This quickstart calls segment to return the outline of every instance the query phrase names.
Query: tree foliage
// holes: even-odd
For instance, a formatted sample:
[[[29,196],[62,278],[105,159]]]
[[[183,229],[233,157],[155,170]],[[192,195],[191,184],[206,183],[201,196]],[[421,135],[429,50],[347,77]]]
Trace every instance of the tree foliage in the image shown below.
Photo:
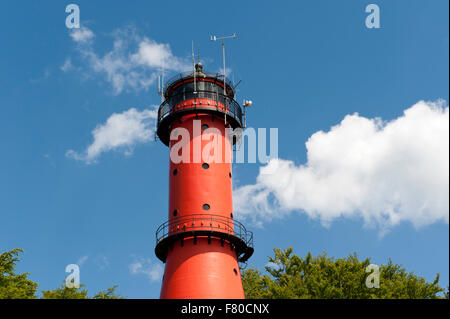
[[[24,251],[21,248],[17,248],[10,251],[0,254],[0,299],[31,299],[38,298],[37,293],[38,284],[27,278],[30,273],[16,274],[16,265],[19,260],[18,255]],[[42,299],[119,299],[123,298],[116,291],[117,286],[114,286],[102,291],[100,291],[92,297],[89,297],[84,285],[80,285],[80,288],[69,288],[62,284],[59,288],[52,290],[42,291]]]
[[[87,290],[82,287],[86,286],[81,284],[79,288],[69,288],[64,284],[63,283],[60,287],[53,290],[49,290],[45,291],[42,292],[42,299],[89,299]]]
[[[261,298],[272,299],[377,299],[418,299],[441,298],[438,294],[445,291],[439,285],[439,273],[433,282],[429,283],[422,277],[417,276],[389,260],[388,264],[379,266],[380,276],[379,288],[367,288],[366,283],[367,277],[371,274],[366,272],[366,267],[371,264],[370,259],[358,260],[356,253],[342,259],[334,259],[324,254],[314,257],[309,252],[304,259],[292,253],[293,249],[291,247],[282,251],[279,247],[274,249],[274,257],[269,257],[269,262],[265,268],[268,274],[263,274],[255,268],[251,268],[243,272],[243,284],[245,292],[247,298],[257,299]]]
[[[380,283],[379,288],[367,288],[366,284],[367,276],[366,267],[371,264],[370,259],[358,260],[356,253],[342,259],[335,259],[324,254],[314,257],[309,252],[304,259],[292,253],[294,249],[290,248],[283,250],[274,248],[274,257],[269,257],[269,262],[265,268],[267,274],[262,274],[259,270],[252,268],[244,271],[242,278],[246,297],[254,299],[264,298],[271,299],[282,298],[286,299],[313,298],[328,299],[332,298],[349,299],[369,299],[373,298],[406,299],[414,298],[421,299],[441,298],[439,294],[444,292],[444,298],[449,298],[448,287],[446,291],[439,286],[439,273],[431,283],[389,260],[388,264],[380,266]],[[0,254],[0,299],[29,299],[38,298],[37,294],[38,284],[28,278],[29,273],[17,274],[16,267],[21,249],[17,248]],[[77,288],[69,288],[62,284],[58,289],[42,291],[42,299],[123,299],[116,291],[117,285],[98,292],[90,298],[84,284]]]
[[[115,292],[117,285],[109,288],[103,291],[100,291],[92,297],[92,298],[88,296],[88,291],[84,287],[86,286],[81,284],[79,288],[68,288],[64,283],[60,287],[54,290],[43,291],[42,294],[43,294],[42,299],[122,299],[122,297]]]
[[[28,278],[29,273],[17,274],[15,272],[16,268],[16,264],[19,260],[18,253],[24,253],[22,249],[17,248],[10,251],[0,254],[0,299],[31,299],[36,298],[36,292],[39,285]]]
[[[99,291],[96,295],[94,295],[92,299],[123,299],[125,298],[116,293],[116,288],[119,286],[115,285],[103,291]]]

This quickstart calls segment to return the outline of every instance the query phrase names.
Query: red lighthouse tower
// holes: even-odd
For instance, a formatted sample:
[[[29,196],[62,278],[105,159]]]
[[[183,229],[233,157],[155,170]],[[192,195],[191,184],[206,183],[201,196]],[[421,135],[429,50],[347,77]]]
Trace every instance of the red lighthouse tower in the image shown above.
[[[157,135],[162,142],[169,147],[172,156],[184,151],[181,161],[174,161],[171,155],[169,177],[169,208],[168,221],[161,225],[156,232],[156,256],[165,263],[165,268],[160,297],[167,299],[209,299],[215,298],[234,299],[245,298],[242,285],[239,262],[244,262],[253,254],[253,234],[233,218],[231,161],[226,158],[230,154],[233,142],[227,135],[227,129],[243,128],[243,114],[240,106],[234,99],[235,91],[231,83],[224,80],[224,76],[203,71],[201,63],[198,61],[193,72],[181,74],[168,81],[163,92],[165,98],[158,111]],[[214,160],[202,154],[209,153],[212,139],[216,144]]]

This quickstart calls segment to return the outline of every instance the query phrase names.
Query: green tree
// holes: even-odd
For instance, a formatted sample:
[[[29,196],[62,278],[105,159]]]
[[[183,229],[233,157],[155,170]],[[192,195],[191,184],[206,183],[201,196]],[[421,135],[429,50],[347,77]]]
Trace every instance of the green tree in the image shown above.
[[[252,268],[244,271],[242,276],[245,293],[247,298],[257,299],[262,298],[275,299],[280,298],[289,299],[306,298],[331,299],[370,299],[374,298],[381,299],[414,299],[442,298],[438,295],[445,290],[438,285],[439,279],[439,273],[431,284],[426,282],[424,278],[408,273],[405,269],[389,260],[388,264],[379,266],[379,288],[367,288],[366,283],[367,277],[371,274],[366,272],[366,267],[371,264],[370,259],[358,260],[357,254],[352,254],[345,258],[339,259],[328,257],[324,254],[314,257],[309,252],[304,259],[292,253],[293,249],[291,247],[282,251],[279,247],[274,249],[274,257],[269,257],[269,262],[265,268],[268,274],[262,275],[259,270]]]
[[[23,253],[23,249],[17,248],[10,251],[5,252],[0,255],[0,299],[33,299],[37,297],[36,294],[38,284],[29,279],[28,280],[29,273],[17,274],[15,272],[16,268],[16,264],[19,260],[18,253]]]
[[[63,283],[60,287],[53,290],[42,291],[42,299],[89,299],[88,295],[87,297],[88,291],[82,287],[86,286],[81,284],[79,288],[69,288],[64,284]]]
[[[78,288],[69,288],[63,283],[58,289],[52,290],[43,291],[42,294],[43,294],[42,299],[122,299],[124,298],[117,294],[115,290],[116,290],[117,286],[111,287],[103,291],[100,291],[92,297],[92,298],[88,296],[88,290],[84,289],[85,285],[82,285]]]
[[[17,248],[10,251],[0,254],[0,299],[31,299],[38,298],[37,293],[38,284],[29,279],[28,278],[29,273],[17,274],[15,273],[16,265],[19,260],[18,255],[24,251],[21,248]],[[92,297],[88,297],[88,291],[84,289],[85,285],[80,285],[80,288],[69,288],[62,284],[59,288],[52,290],[42,291],[42,299],[122,299],[123,297],[116,293],[117,286],[114,286],[102,291],[100,291]]]
[[[123,299],[125,298],[116,293],[117,284],[103,291],[98,292],[92,299]]]

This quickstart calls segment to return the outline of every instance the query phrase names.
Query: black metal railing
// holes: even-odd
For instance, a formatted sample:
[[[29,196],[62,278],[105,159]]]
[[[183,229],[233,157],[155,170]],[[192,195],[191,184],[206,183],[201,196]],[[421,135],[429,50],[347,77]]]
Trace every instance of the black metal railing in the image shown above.
[[[162,103],[158,110],[158,128],[162,121],[168,116],[176,113],[180,111],[186,111],[185,107],[176,108],[175,106],[184,101],[189,100],[194,100],[194,104],[193,109],[216,109],[217,112],[225,113],[235,119],[241,127],[243,126],[242,117],[242,111],[240,105],[232,98],[217,92],[209,91],[199,91],[195,92],[191,91],[181,92],[175,95],[170,96],[170,98]],[[212,100],[210,104],[203,105],[196,101],[196,99],[207,99]]]
[[[192,215],[182,216],[166,222],[164,224],[160,225],[156,232],[156,244],[160,243],[161,241],[170,236],[185,232],[202,231],[207,231],[222,232],[239,238],[247,247],[253,247],[253,233],[247,230],[243,224],[233,219],[217,215],[205,214],[196,214]]]
[[[165,88],[168,88],[173,84],[178,81],[189,77],[193,77],[193,71],[186,71],[177,74],[173,76],[166,81]],[[206,77],[214,79],[217,79],[218,81],[223,83],[224,75],[218,72],[202,71],[204,70],[200,71],[205,75],[200,77]],[[226,84],[232,88],[234,87],[234,85],[230,78],[227,76]]]

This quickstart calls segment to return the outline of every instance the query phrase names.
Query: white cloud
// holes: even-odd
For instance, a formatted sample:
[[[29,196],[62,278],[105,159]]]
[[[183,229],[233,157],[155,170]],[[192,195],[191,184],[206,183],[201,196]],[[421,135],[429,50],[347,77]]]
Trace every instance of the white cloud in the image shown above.
[[[158,263],[154,264],[150,258],[142,258],[137,261],[134,262],[129,265],[129,269],[130,273],[134,275],[143,274],[151,281],[160,281],[162,278],[163,272],[164,270],[161,264]]]
[[[165,69],[178,71],[185,70],[192,67],[188,65],[172,54],[169,44],[164,44],[158,43],[152,40],[147,38],[143,38],[139,44],[139,48],[137,52],[131,56],[131,60],[138,65],[145,65],[151,68],[160,68],[164,67]]]
[[[108,82],[112,85],[114,94],[119,94],[124,91],[148,89],[150,85],[154,84],[162,68],[166,70],[181,71],[191,68],[191,66],[188,62],[173,55],[168,44],[159,43],[146,37],[139,36],[134,28],[129,27],[122,30],[116,30],[113,34],[114,39],[113,48],[102,55],[95,52],[93,46],[93,41],[91,41],[94,36],[93,32],[86,28],[76,33],[71,32],[71,36],[77,45],[77,49],[81,54],[82,58],[87,61],[89,72],[103,74]]]
[[[98,256],[97,256],[95,260],[95,263],[100,270],[103,270],[109,267],[110,263],[109,260],[106,256],[102,255]]]
[[[70,157],[74,159],[86,162],[88,164],[96,162],[97,158],[104,152],[115,150],[121,150],[127,155],[131,155],[134,147],[137,144],[151,141],[154,136],[155,124],[155,120],[157,116],[157,111],[153,109],[149,109],[141,111],[132,108],[121,113],[115,113],[110,116],[104,124],[99,125],[92,131],[93,141],[81,155],[73,150],[66,151],[66,156]]]
[[[34,84],[35,83],[39,83],[44,81],[50,78],[51,74],[51,71],[49,69],[45,69],[43,75],[39,77],[35,78],[31,78],[29,81],[29,82]]]
[[[69,58],[67,58],[64,63],[60,68],[63,72],[66,72],[72,69],[73,67],[72,62],[71,64],[71,59]]]
[[[71,29],[70,34],[70,35],[73,40],[74,41],[78,43],[87,43],[93,39],[95,35],[94,34],[89,28],[85,27],[80,27],[82,28],[77,28]]]
[[[79,260],[78,258],[77,265],[81,267],[88,259],[89,258],[86,254],[85,256],[82,256]]]
[[[342,121],[327,132],[319,131],[312,135],[307,142],[307,163],[299,166],[290,160],[274,159],[262,168],[255,184],[242,186],[234,190],[235,209],[243,217],[251,220],[260,225],[275,218],[281,218],[295,211],[303,213],[313,219],[319,219],[326,227],[334,220],[341,217],[352,218],[362,218],[366,226],[379,228],[383,232],[402,222],[411,222],[416,228],[441,221],[448,223],[449,219],[449,108],[444,101],[432,102],[421,101],[405,111],[402,116],[390,122],[384,122],[380,119],[369,119],[355,114],[346,116]]]

